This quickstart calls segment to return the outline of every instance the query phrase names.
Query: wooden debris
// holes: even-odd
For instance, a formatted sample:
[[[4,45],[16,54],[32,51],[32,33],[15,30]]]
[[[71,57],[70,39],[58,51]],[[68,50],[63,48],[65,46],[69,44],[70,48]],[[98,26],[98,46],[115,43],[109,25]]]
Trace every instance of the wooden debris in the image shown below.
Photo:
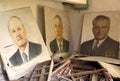
[[[45,61],[47,62],[40,63],[37,65],[36,66],[31,76],[29,81],[47,81],[48,79],[49,74],[50,70],[51,61]]]
[[[60,59],[62,60],[58,62],[54,62],[54,64],[52,70],[51,76],[51,80],[49,80],[50,81],[97,81],[98,79],[100,80],[105,79],[103,80],[108,80],[108,77],[104,76],[104,73],[108,71],[102,67],[101,66],[98,62],[87,61],[83,60],[85,61],[78,59],[82,56],[80,55],[73,55],[68,58],[66,59]],[[48,81],[49,74],[50,72],[51,61],[47,61],[42,63],[41,63],[36,66],[30,78],[31,79],[27,81]]]

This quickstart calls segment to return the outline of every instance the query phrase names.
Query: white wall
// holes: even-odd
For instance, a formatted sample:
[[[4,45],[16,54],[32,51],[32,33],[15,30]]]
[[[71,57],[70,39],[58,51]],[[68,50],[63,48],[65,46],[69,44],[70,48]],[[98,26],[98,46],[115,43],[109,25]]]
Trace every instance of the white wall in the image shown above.
[[[53,2],[49,0],[0,0],[0,12],[9,10],[14,9],[25,7],[29,7],[30,6],[35,17],[36,17],[36,11],[37,13],[36,9],[37,11],[37,6],[41,5],[42,6],[46,6],[59,9],[63,9],[64,8],[62,4],[59,2]]]
[[[69,13],[70,23],[71,27],[72,31],[71,29],[72,33],[72,36],[74,45],[73,46],[73,50],[78,50],[79,48],[80,42],[81,30],[83,18],[83,15],[84,13],[97,12],[112,11],[120,11],[120,0],[88,0],[88,4],[89,6],[87,10],[79,10],[81,11],[77,10],[76,10],[71,7],[65,6],[65,11],[66,9]],[[86,34],[87,36],[87,31]]]

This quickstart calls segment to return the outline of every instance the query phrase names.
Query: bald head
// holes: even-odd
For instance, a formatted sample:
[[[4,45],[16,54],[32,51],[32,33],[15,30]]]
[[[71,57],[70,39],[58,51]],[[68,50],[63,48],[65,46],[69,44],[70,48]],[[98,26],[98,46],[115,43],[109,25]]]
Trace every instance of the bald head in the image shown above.
[[[15,16],[12,16],[9,20],[8,25],[8,29],[12,38],[16,45],[20,48],[21,47],[25,47],[27,42],[26,31],[23,24],[22,23],[22,22],[19,17]]]

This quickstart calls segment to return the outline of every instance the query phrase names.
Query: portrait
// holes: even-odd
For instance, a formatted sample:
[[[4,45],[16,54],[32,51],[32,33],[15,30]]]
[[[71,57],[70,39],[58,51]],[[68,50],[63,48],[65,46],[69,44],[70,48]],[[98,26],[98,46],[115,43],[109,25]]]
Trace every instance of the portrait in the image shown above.
[[[5,66],[9,79],[10,80],[15,80],[21,77],[25,76],[29,76],[36,64],[40,63],[47,60],[50,60],[50,54],[49,54],[45,45],[39,29],[35,20],[33,16],[30,8],[28,7],[24,8],[22,8],[8,11],[0,13],[0,20],[1,24],[0,29],[1,27],[0,34],[1,37],[0,42],[0,46],[1,50],[0,50],[3,62]],[[47,57],[44,57],[45,56]]]
[[[63,53],[69,53],[70,41],[71,36],[70,35],[70,29],[67,13],[65,11],[52,8],[45,7],[45,29],[46,39],[46,43],[50,53],[51,53],[51,55]]]
[[[85,14],[84,17],[83,25],[82,29],[81,38],[80,50],[80,54],[82,54],[90,56],[99,56],[112,58],[119,59],[120,54],[119,50],[120,50],[119,44],[120,46],[120,39],[119,41],[120,33],[120,26],[119,22],[120,20],[120,16],[119,12],[102,12],[100,13],[93,13]]]

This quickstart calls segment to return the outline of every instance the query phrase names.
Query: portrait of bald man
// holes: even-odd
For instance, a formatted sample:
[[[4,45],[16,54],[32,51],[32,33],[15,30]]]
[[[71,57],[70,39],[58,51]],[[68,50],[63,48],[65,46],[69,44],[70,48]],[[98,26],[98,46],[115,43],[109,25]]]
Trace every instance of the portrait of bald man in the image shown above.
[[[23,23],[22,22],[20,18],[16,16],[12,16],[12,18],[11,16],[8,22],[8,30],[10,34],[11,37],[18,48],[14,54],[9,58],[10,63],[12,66],[16,66],[26,63],[30,61],[41,53],[42,49],[41,45],[36,43],[34,43],[28,40],[26,30]]]

